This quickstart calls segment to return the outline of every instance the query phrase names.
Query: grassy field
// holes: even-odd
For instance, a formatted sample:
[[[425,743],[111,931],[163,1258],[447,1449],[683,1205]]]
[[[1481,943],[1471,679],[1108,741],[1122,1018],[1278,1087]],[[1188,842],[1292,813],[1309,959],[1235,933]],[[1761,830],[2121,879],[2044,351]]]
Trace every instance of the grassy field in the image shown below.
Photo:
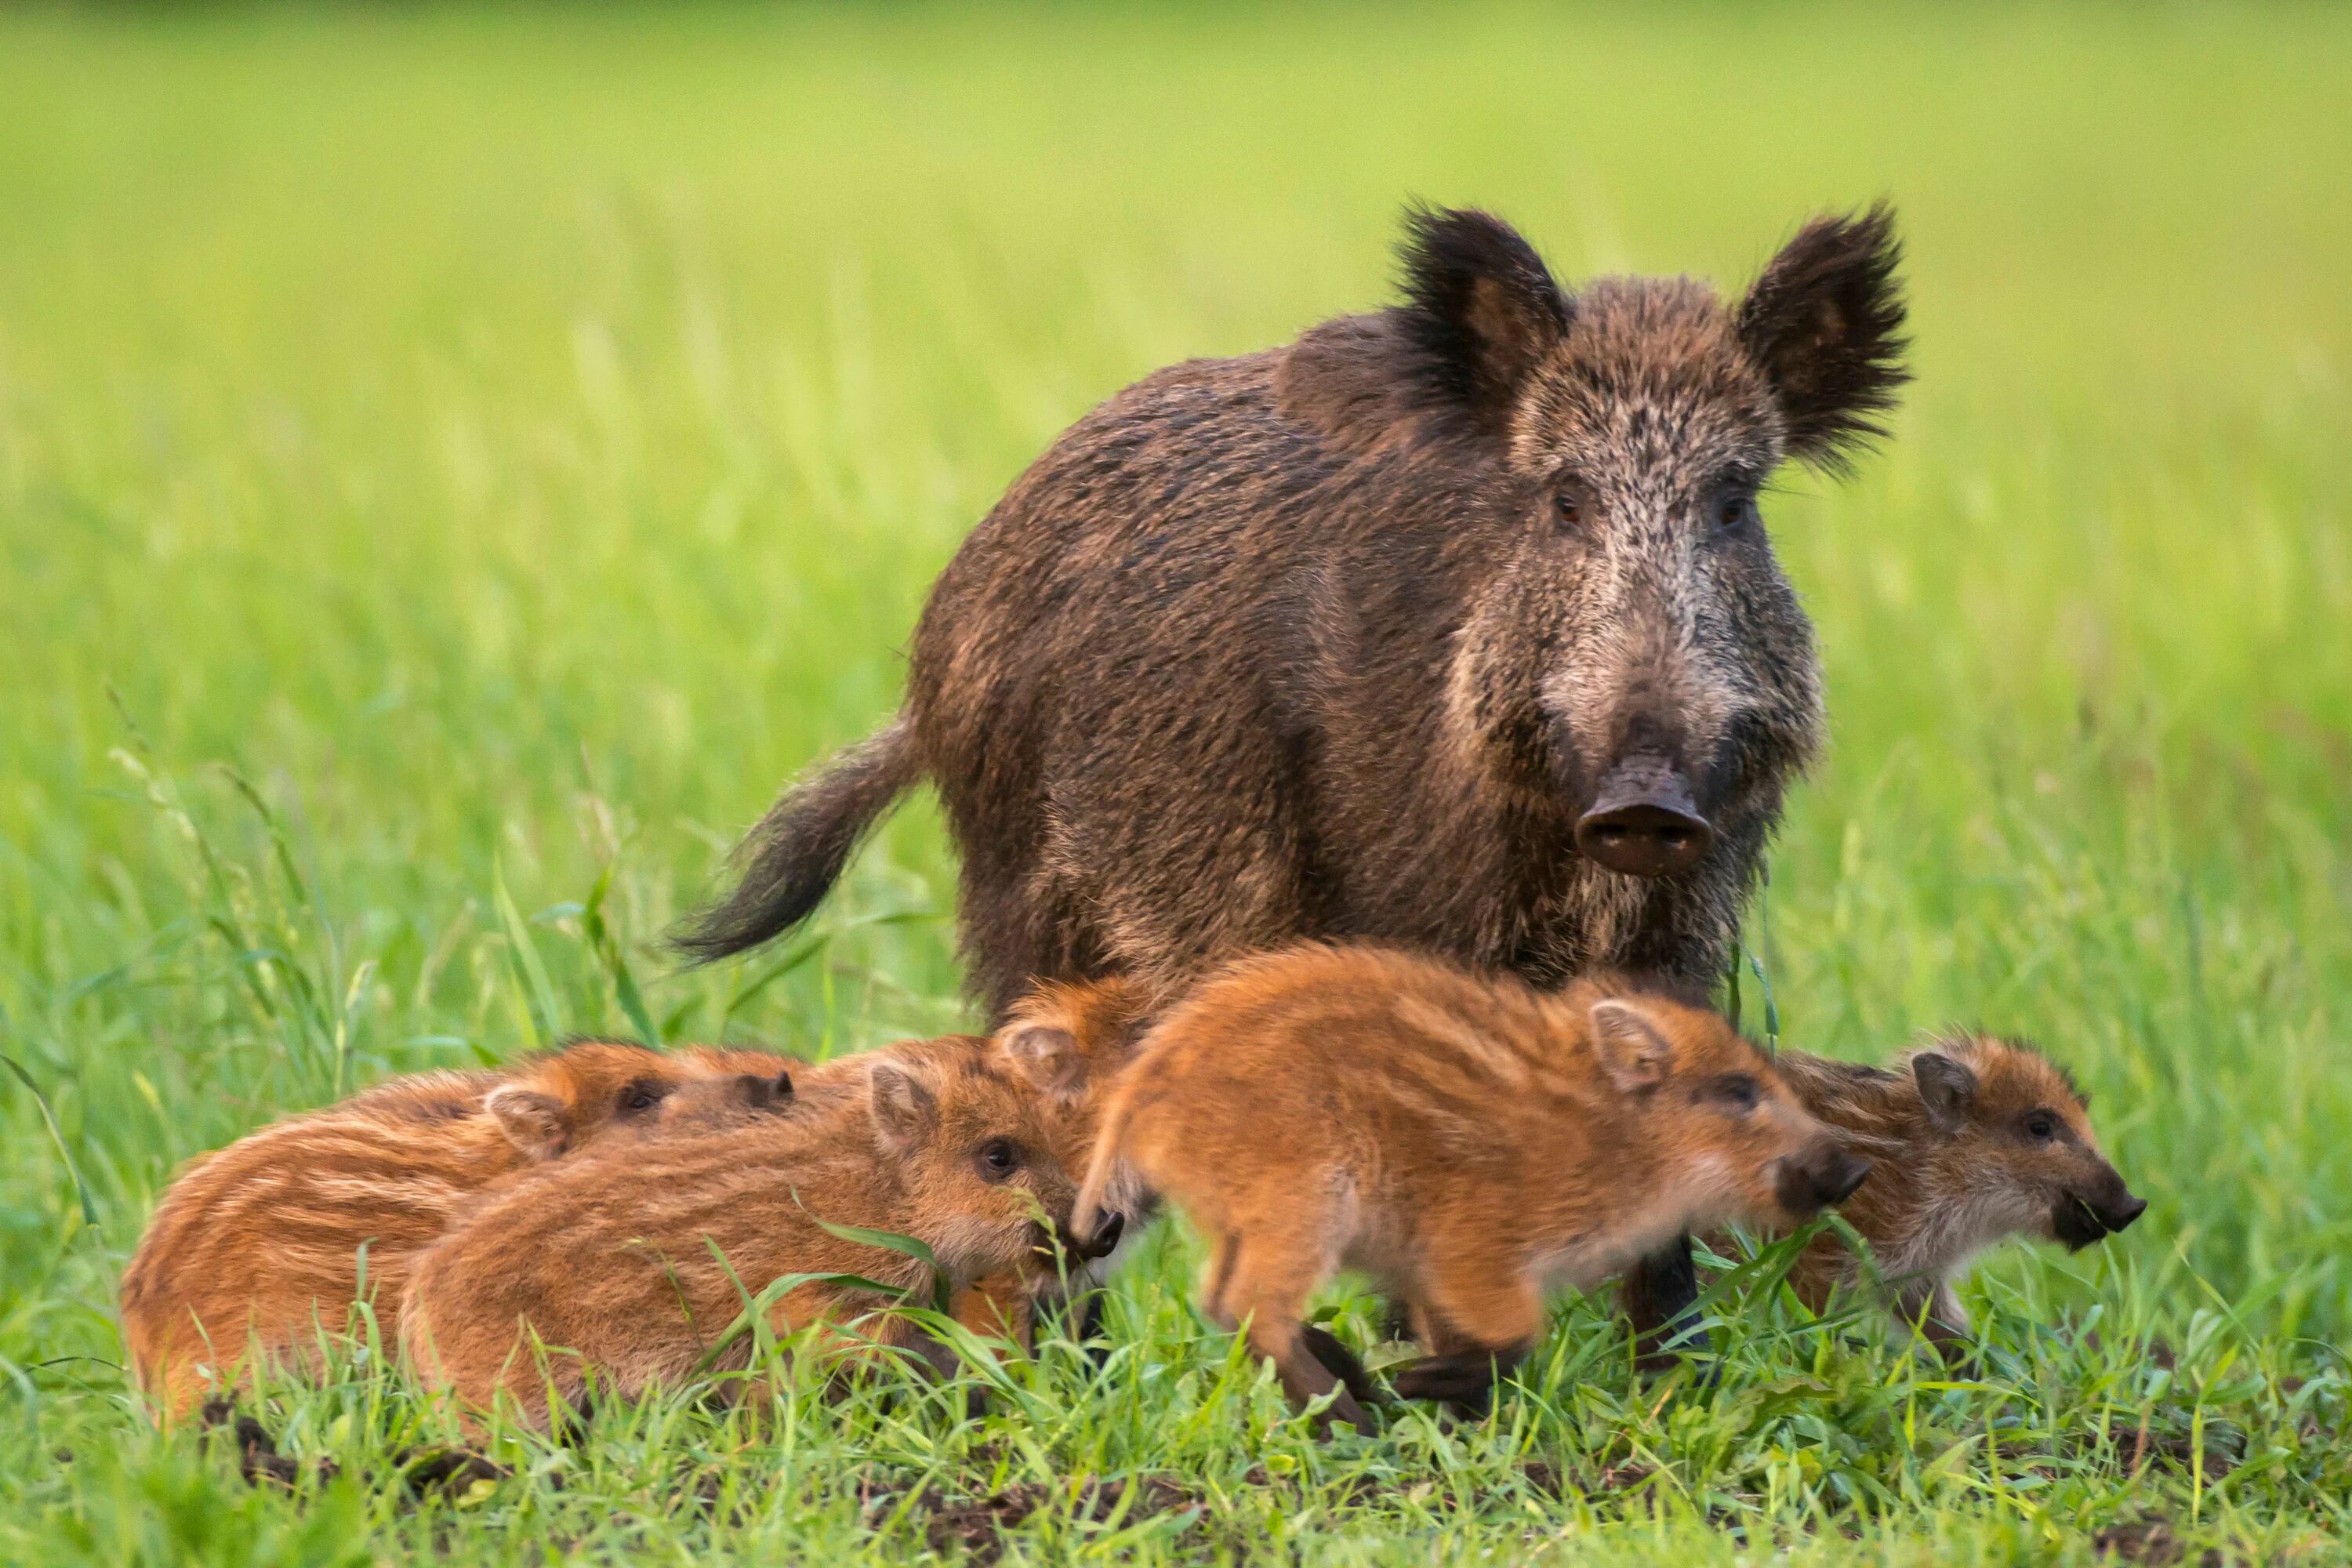
[[[1003,1550],[1008,1561],[1606,1562],[2332,1561],[2352,1514],[2352,15],[2316,9],[1859,7],[1624,16],[1324,9],[1271,22],[1211,13],[432,11],[0,14],[0,1559],[29,1563],[826,1562]],[[1394,217],[1407,195],[1491,204],[1522,222],[1563,271],[1692,270],[1736,283],[1808,212],[1889,195],[1909,237],[1920,379],[1890,446],[1843,488],[1790,474],[1767,516],[1822,630],[1835,743],[1793,806],[1753,937],[1787,1041],[1864,1057],[1956,1019],[2033,1034],[2084,1077],[2112,1153],[2153,1209],[2126,1238],[2071,1259],[2012,1247],[1979,1271],[1984,1375],[1956,1384],[1866,1320],[1811,1323],[1754,1268],[1721,1299],[1717,1380],[1640,1383],[1604,1310],[1570,1303],[1521,1392],[1484,1426],[1421,1416],[1318,1450],[1259,1373],[1182,1306],[1190,1244],[1165,1231],[1115,1295],[1115,1355],[1097,1374],[1064,1344],[1010,1372],[988,1416],[912,1383],[794,1402],[772,1427],[673,1402],[604,1414],[576,1447],[505,1435],[510,1479],[414,1500],[391,1459],[447,1422],[367,1361],[268,1404],[299,1486],[248,1487],[227,1448],[147,1426],[119,1367],[116,1276],[177,1163],[276,1116],[404,1068],[502,1058],[573,1027],[844,1050],[958,1022],[949,849],[928,805],[877,839],[809,941],[740,966],[680,975],[654,943],[781,781],[892,707],[919,596],[961,534],[1061,425],[1158,363],[1259,345],[1383,296]]]

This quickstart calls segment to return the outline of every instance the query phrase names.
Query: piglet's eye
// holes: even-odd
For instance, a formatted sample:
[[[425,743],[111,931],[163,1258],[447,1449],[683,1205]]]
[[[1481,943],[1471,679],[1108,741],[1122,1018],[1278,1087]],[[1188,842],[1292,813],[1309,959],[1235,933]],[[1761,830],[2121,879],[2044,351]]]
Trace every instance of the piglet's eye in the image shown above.
[[[2057,1129],[2057,1119],[2048,1110],[2034,1110],[2024,1119],[2024,1130],[2028,1137],[2037,1142],[2047,1142],[2054,1138]]]
[[[1712,1087],[1712,1097],[1740,1112],[1753,1111],[1760,1101],[1760,1086],[1754,1077],[1742,1073],[1735,1073],[1719,1078]]]
[[[660,1102],[666,1091],[663,1086],[640,1081],[625,1086],[619,1092],[616,1104],[622,1113],[639,1113],[651,1110]]]
[[[992,1139],[977,1150],[977,1163],[983,1179],[993,1181],[1004,1180],[1019,1170],[1022,1164],[1022,1152],[1017,1144],[1008,1139]]]

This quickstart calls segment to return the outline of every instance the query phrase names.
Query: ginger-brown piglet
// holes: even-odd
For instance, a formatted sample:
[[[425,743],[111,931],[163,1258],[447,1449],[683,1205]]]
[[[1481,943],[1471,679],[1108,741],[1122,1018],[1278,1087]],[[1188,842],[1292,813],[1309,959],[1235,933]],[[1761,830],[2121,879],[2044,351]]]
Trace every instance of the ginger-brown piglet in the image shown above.
[[[664,1053],[632,1044],[583,1040],[500,1071],[425,1073],[390,1080],[331,1107],[279,1121],[190,1165],[169,1188],[125,1271],[120,1290],[124,1335],[136,1376],[170,1421],[205,1393],[230,1385],[254,1353],[298,1366],[313,1360],[320,1330],[341,1332],[350,1306],[364,1293],[373,1299],[384,1343],[395,1342],[398,1305],[412,1256],[439,1237],[456,1211],[499,1178],[591,1144],[612,1129],[649,1125],[679,1086],[701,1081],[697,1104],[754,1097],[789,1080],[784,1059],[750,1051],[702,1049]]]
[[[591,1381],[621,1395],[747,1364],[753,1342],[748,1334],[712,1355],[746,1300],[786,1274],[856,1274],[924,1298],[935,1281],[918,1259],[829,1233],[817,1221],[896,1233],[927,1244],[955,1290],[986,1276],[1018,1274],[1067,1222],[1075,1183],[1056,1155],[1053,1113],[1032,1079],[1060,1063],[1014,1059],[988,1037],[952,1037],[894,1046],[835,1069],[793,1115],[669,1137],[548,1168],[499,1189],[415,1264],[403,1310],[403,1347],[420,1372],[478,1410],[507,1394],[531,1421],[547,1421],[549,1395],[575,1404]],[[857,1318],[889,1300],[843,1283],[808,1282],[783,1293],[768,1312],[777,1333]],[[929,1351],[905,1325],[883,1325],[887,1342]],[[533,1344],[548,1347],[543,1372]]]
[[[1951,1355],[1967,1337],[1970,1323],[1952,1288],[1979,1252],[2017,1234],[2045,1238],[2079,1249],[2128,1227],[2146,1209],[2103,1152],[2089,1120],[2087,1100],[2066,1073],[2028,1045],[1969,1033],[1937,1041],[1882,1069],[1784,1050],[1776,1063],[1793,1093],[1875,1166],[1871,1182],[1842,1208],[1844,1218],[1868,1241],[1888,1292],[1887,1306]],[[1790,1278],[1801,1298],[1818,1311],[1836,1287],[1856,1283],[1859,1260],[1826,1233],[1810,1244]]]
[[[1479,977],[1444,961],[1366,946],[1308,946],[1239,962],[1191,994],[1163,1017],[1116,1087],[1075,1218],[1082,1233],[1093,1219],[1097,1190],[1122,1157],[1189,1216],[1209,1244],[1200,1302],[1215,1322],[1246,1326],[1252,1348],[1274,1361],[1286,1392],[1299,1405],[1330,1394],[1328,1417],[1364,1427],[1370,1382],[1337,1339],[1303,1322],[1309,1294],[1338,1268],[1363,1269],[1408,1306],[1420,1341],[1434,1352],[1397,1377],[1398,1393],[1482,1407],[1496,1373],[1529,1350],[1545,1325],[1544,1290],[1556,1282],[1585,1289],[1682,1232],[1735,1220],[1791,1224],[1851,1194],[1869,1170],[1795,1100],[1762,1054],[1712,1013],[1613,983],[1589,981],[1547,994],[1508,977]]]

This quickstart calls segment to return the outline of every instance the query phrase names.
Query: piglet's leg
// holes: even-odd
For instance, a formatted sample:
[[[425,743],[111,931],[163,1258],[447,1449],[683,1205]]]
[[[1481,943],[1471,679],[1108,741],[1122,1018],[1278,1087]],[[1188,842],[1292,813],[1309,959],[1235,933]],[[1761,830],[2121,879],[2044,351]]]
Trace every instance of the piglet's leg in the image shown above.
[[[1463,1416],[1480,1416],[1490,1407],[1495,1382],[1520,1362],[1540,1335],[1546,1321],[1541,1296],[1515,1258],[1500,1255],[1486,1258],[1475,1249],[1433,1259],[1432,1288],[1414,1313],[1434,1353],[1412,1363],[1392,1380],[1400,1397],[1444,1400]]]
[[[1311,1324],[1302,1327],[1300,1331],[1303,1346],[1337,1378],[1360,1405],[1368,1406],[1384,1402],[1386,1398],[1362,1363],[1349,1347],[1327,1330]]]
[[[1247,1341],[1255,1353],[1272,1361],[1286,1396],[1301,1409],[1328,1394],[1332,1402],[1316,1422],[1318,1435],[1328,1436],[1332,1424],[1343,1421],[1368,1434],[1373,1426],[1355,1394],[1314,1352],[1303,1317],[1308,1295],[1329,1271],[1330,1261],[1314,1227],[1303,1226],[1286,1230],[1226,1234],[1204,1268],[1202,1303],[1204,1315],[1225,1328],[1246,1323]]]
[[[1033,1297],[1024,1281],[1010,1271],[982,1279],[955,1295],[950,1306],[953,1321],[979,1336],[1001,1339],[1025,1352],[1034,1348]]]
[[[1950,1367],[1964,1368],[1969,1364],[1974,1348],[1969,1316],[1948,1284],[1941,1281],[1915,1280],[1903,1286],[1895,1297],[1895,1310],[1905,1324],[1916,1327]]]
[[[1453,1352],[1422,1358],[1397,1374],[1394,1384],[1401,1398],[1444,1401],[1456,1415],[1473,1419],[1484,1416],[1491,1407],[1495,1384],[1523,1359],[1530,1346],[1520,1344]]]

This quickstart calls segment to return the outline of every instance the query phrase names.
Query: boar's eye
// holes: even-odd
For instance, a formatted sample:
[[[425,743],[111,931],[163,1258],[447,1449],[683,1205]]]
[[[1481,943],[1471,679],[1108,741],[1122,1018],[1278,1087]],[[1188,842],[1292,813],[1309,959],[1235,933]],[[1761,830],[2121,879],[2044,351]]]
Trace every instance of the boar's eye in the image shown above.
[[[992,1183],[1006,1180],[1022,1167],[1023,1153],[1019,1146],[1009,1139],[992,1139],[980,1147],[976,1153],[976,1162],[982,1178]]]
[[[1738,535],[1745,532],[1753,525],[1760,521],[1754,495],[1747,491],[1736,489],[1722,493],[1713,504],[1713,521],[1718,532],[1727,535]]]
[[[624,1114],[642,1113],[656,1107],[667,1092],[667,1086],[648,1080],[637,1080],[624,1087],[617,1096],[617,1110]]]
[[[1593,494],[1591,488],[1581,476],[1572,473],[1563,473],[1556,479],[1552,505],[1556,522],[1563,531],[1580,531],[1589,526],[1596,515]]]
[[[1743,1073],[1732,1073],[1717,1079],[1709,1087],[1708,1094],[1710,1098],[1742,1114],[1753,1111],[1760,1102],[1760,1085],[1753,1076]]]
[[[2058,1120],[2053,1112],[2047,1110],[2036,1110],[2024,1117],[2022,1126],[2026,1136],[2035,1142],[2046,1142],[2055,1138],[2058,1128]]]

